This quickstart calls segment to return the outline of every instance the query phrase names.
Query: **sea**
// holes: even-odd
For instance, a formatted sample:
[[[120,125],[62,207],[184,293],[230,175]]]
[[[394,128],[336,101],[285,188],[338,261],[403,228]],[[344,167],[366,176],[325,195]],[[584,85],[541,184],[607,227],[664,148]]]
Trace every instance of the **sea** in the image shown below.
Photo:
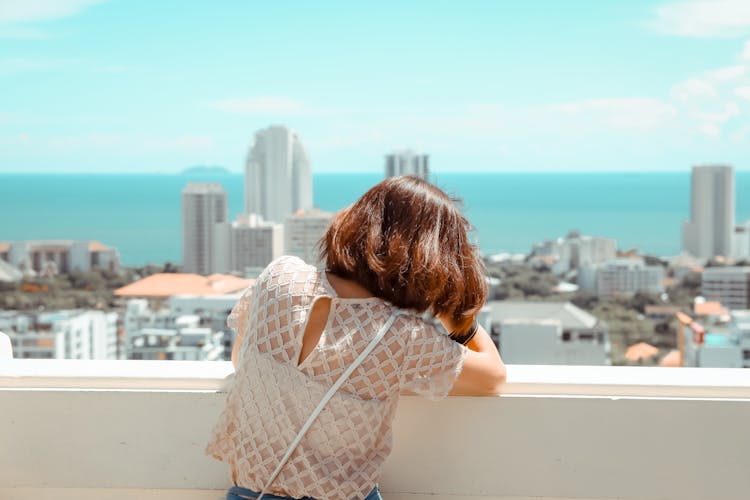
[[[474,228],[473,237],[484,255],[503,253],[528,253],[536,242],[566,235],[572,229],[584,234],[615,238],[620,249],[637,249],[651,255],[670,256],[680,252],[682,222],[689,218],[690,172],[663,173],[438,173],[433,175],[433,182],[461,201],[463,209]],[[0,174],[0,241],[32,239],[76,239],[97,240],[118,249],[123,263],[132,266],[181,262],[181,191],[188,182],[219,182],[228,192],[229,214],[232,219],[243,211],[243,175],[229,173],[205,174]],[[336,211],[346,207],[383,178],[377,173],[319,173],[313,175],[313,203],[323,210]],[[736,172],[736,215],[738,223],[750,219],[750,171]]]

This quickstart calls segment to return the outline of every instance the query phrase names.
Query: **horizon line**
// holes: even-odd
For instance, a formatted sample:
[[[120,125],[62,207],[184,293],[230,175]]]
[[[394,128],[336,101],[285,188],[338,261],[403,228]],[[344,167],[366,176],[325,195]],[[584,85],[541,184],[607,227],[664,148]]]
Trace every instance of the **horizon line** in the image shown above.
[[[445,174],[462,174],[466,175],[489,174],[527,174],[531,175],[542,174],[584,174],[603,175],[626,174],[681,174],[690,173],[692,166],[682,170],[617,170],[607,171],[585,170],[496,170],[492,171],[484,170],[445,170],[430,172],[430,176]],[[0,172],[0,175],[62,175],[142,175],[165,176],[193,176],[197,177],[204,176],[245,175],[243,171],[228,170],[224,172],[193,173],[180,171],[170,172],[136,171],[113,171],[109,172],[93,171],[58,171],[54,172],[42,171],[18,171]],[[367,170],[355,172],[332,170],[326,171],[312,172],[312,175],[371,175],[375,174],[382,175],[382,171]],[[750,172],[750,168],[734,168],[734,172]]]

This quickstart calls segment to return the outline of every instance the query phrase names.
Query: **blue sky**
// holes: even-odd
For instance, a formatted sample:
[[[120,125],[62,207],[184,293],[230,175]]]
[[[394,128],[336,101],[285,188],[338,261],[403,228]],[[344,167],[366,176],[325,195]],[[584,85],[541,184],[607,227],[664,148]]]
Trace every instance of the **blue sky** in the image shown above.
[[[430,154],[435,171],[686,171],[694,163],[727,162],[739,169],[750,169],[750,4],[747,0],[638,1],[452,1],[304,2],[84,0],[0,0],[0,172],[175,172],[196,164],[220,165],[239,172],[254,131],[270,124],[286,124],[299,132],[317,172],[381,171],[383,154],[407,146]]]

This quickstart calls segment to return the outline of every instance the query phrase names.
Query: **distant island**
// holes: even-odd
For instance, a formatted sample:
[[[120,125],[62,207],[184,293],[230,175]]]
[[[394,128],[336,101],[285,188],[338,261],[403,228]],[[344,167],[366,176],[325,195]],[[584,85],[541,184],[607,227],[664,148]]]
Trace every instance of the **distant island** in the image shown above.
[[[198,174],[202,175],[207,174],[227,174],[232,173],[227,169],[220,166],[209,166],[199,165],[186,168],[187,169],[182,170],[181,174],[185,174],[192,175]]]

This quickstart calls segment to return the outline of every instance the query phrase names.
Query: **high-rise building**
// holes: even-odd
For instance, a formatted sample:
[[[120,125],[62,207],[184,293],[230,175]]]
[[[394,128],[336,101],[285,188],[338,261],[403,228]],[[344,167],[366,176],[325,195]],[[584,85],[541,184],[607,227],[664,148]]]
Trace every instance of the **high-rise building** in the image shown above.
[[[326,231],[333,216],[331,212],[325,212],[315,208],[305,212],[301,211],[287,218],[285,224],[285,253],[291,255],[299,257],[309,264],[315,265],[319,264],[318,243]]]
[[[750,220],[744,223],[736,226],[733,235],[733,257],[738,260],[745,260],[750,259]]]
[[[418,176],[425,180],[429,180],[429,156],[425,154],[418,154],[411,150],[402,150],[386,155],[385,160],[385,178],[403,175],[413,175]]]
[[[691,220],[683,222],[682,247],[683,251],[697,257],[707,259],[717,256],[729,257],[733,255],[733,239],[735,228],[735,183],[733,167],[729,166],[709,165],[693,166],[691,178]]]
[[[312,208],[312,179],[310,161],[297,133],[283,126],[272,126],[256,132],[246,160],[245,173],[245,214],[260,214],[265,220],[280,223],[299,210],[307,210]]]
[[[745,267],[709,267],[704,270],[702,274],[702,294],[707,300],[720,302],[724,306],[731,310],[743,310],[750,309],[750,266]]]
[[[227,221],[227,195],[221,184],[211,183],[188,183],[182,192],[183,246],[183,272],[206,275],[222,271],[229,265],[225,261],[226,247],[228,239],[219,234],[220,224]]]
[[[283,254],[284,240],[284,229],[283,225],[262,220],[262,217],[256,214],[246,214],[238,216],[231,226],[231,252],[230,259],[232,271],[244,271],[249,268],[264,268],[275,259]]]
[[[257,274],[273,260],[283,254],[284,236],[284,225],[265,221],[259,214],[241,214],[232,222],[217,223],[214,227],[214,236],[213,247],[214,251],[212,273],[240,272],[246,274]]]

